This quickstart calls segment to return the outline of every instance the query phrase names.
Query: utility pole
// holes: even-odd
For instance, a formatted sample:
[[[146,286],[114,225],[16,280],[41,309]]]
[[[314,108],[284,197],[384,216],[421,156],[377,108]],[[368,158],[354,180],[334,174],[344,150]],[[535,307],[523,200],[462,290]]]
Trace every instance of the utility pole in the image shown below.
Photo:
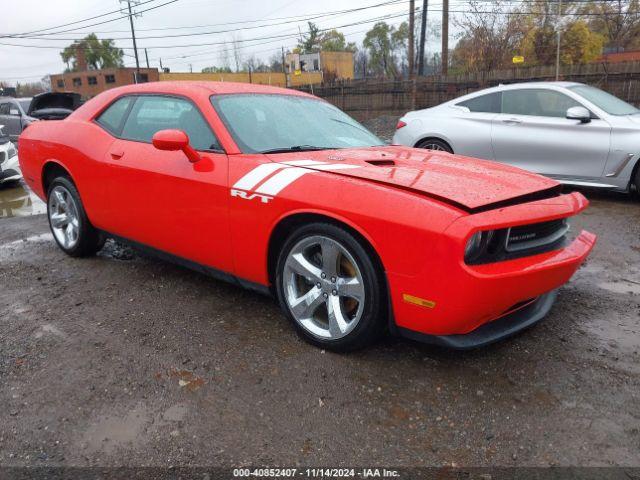
[[[424,60],[425,50],[426,30],[427,20],[428,0],[423,0],[421,24],[420,41],[419,45],[418,66],[418,76],[424,76]]]
[[[148,70],[150,68],[148,54],[147,48],[144,49],[145,52],[146,66]]]
[[[128,13],[132,37],[134,50],[136,64],[135,83],[137,83],[140,75],[140,67],[138,54],[136,41],[132,10],[131,5],[131,0],[126,0],[128,8]]]
[[[412,78],[414,74],[414,68],[415,56],[414,47],[415,41],[414,37],[415,21],[415,0],[410,0],[409,5],[409,31],[408,60],[409,78]]]
[[[442,67],[441,71],[443,76],[448,75],[448,38],[449,16],[449,0],[443,0],[442,13],[442,48],[441,59]]]
[[[558,10],[556,26],[557,32],[557,39],[556,62],[556,74],[555,78],[558,82],[560,74],[560,60],[561,38],[561,24],[562,4],[562,0],[558,0]]]
[[[163,64],[162,65],[162,60],[163,59],[159,58],[159,63],[161,72],[162,71],[164,71]]]

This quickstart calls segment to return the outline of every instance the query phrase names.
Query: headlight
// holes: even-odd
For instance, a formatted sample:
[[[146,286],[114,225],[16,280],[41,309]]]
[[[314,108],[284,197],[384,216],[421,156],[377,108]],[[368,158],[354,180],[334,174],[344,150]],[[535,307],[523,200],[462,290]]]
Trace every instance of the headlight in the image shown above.
[[[478,252],[481,246],[482,240],[482,232],[477,232],[469,239],[465,248],[465,259],[473,258]]]
[[[469,263],[478,258],[483,253],[486,251],[487,247],[494,235],[494,231],[480,231],[471,236],[465,247],[465,262]]]
[[[15,147],[16,146],[11,145],[8,151],[8,158],[11,158],[17,155],[17,151]]]

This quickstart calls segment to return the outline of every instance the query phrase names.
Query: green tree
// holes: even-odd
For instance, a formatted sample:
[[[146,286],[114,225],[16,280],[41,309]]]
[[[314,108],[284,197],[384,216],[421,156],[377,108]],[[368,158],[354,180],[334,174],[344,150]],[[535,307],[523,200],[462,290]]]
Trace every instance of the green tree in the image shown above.
[[[299,50],[299,53],[313,53],[319,51],[319,44],[320,30],[318,26],[312,22],[308,22],[308,33],[304,34],[301,39],[298,43],[297,49]]]
[[[114,41],[110,39],[99,40],[97,36],[93,33],[88,35],[83,39],[75,42],[65,48],[60,54],[63,61],[68,65],[68,69],[72,71],[77,71],[78,67],[78,60],[77,56],[80,49],[84,51],[85,57],[87,64],[90,69],[98,69],[118,67],[122,67],[124,54],[122,50],[116,47]]]
[[[367,50],[369,62],[368,70],[379,76],[394,77],[399,76],[400,69],[398,65],[398,54],[402,52],[406,51],[406,44],[408,40],[408,28],[405,21],[398,28],[389,25],[385,22],[378,22],[367,32],[363,41],[363,47]]]
[[[557,12],[558,4],[553,0],[545,0],[526,7],[531,13],[525,17],[525,21],[523,25],[524,36],[517,50],[518,54],[524,55],[528,65],[553,65],[556,59],[557,39],[558,27],[561,31],[561,64],[578,64],[592,62],[602,53],[602,49],[605,42],[605,36],[589,28],[587,21],[580,18],[580,13],[588,11],[583,9],[579,11],[576,4],[567,3],[562,7],[565,21],[559,24],[557,18]]]
[[[212,67],[206,67],[201,70],[202,73],[232,73],[232,69],[228,66],[224,67],[210,66]]]
[[[343,51],[352,52],[356,52],[356,44],[352,42],[347,43],[344,34],[334,29],[332,29],[321,34],[319,38],[319,46],[321,51],[345,52]]]
[[[561,44],[561,55],[560,59],[563,64],[579,64],[591,62],[601,55],[605,41],[605,37],[598,33],[591,31],[586,22],[582,20],[578,20],[567,26],[562,35]]]
[[[341,51],[356,52],[356,44],[351,42],[347,43],[344,34],[335,29],[321,32],[319,27],[312,22],[308,22],[308,31],[298,43],[297,47],[294,49],[294,53],[300,53],[304,54],[311,53],[316,53],[320,51]]]

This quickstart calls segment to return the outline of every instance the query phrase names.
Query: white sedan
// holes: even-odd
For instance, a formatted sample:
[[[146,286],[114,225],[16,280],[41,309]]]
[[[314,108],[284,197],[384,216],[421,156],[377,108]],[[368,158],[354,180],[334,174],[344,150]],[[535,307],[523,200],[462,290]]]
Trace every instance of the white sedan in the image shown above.
[[[3,136],[0,128],[0,184],[22,178],[22,174],[18,159],[18,151],[14,144],[9,140],[7,136]]]
[[[554,178],[562,183],[627,191],[633,186],[640,192],[640,110],[618,98],[595,87],[573,82],[534,82],[499,86],[472,93],[431,108],[410,112],[400,119],[393,141],[397,144],[443,151],[506,163]]]

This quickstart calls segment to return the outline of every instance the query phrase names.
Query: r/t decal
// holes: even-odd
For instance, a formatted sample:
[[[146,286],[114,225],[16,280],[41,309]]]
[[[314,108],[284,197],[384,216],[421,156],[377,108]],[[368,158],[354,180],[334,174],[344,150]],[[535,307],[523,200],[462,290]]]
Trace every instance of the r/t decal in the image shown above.
[[[231,197],[238,197],[246,200],[250,200],[259,199],[263,203],[268,203],[274,198],[269,196],[261,194],[249,192],[241,190],[235,189],[231,189]]]

